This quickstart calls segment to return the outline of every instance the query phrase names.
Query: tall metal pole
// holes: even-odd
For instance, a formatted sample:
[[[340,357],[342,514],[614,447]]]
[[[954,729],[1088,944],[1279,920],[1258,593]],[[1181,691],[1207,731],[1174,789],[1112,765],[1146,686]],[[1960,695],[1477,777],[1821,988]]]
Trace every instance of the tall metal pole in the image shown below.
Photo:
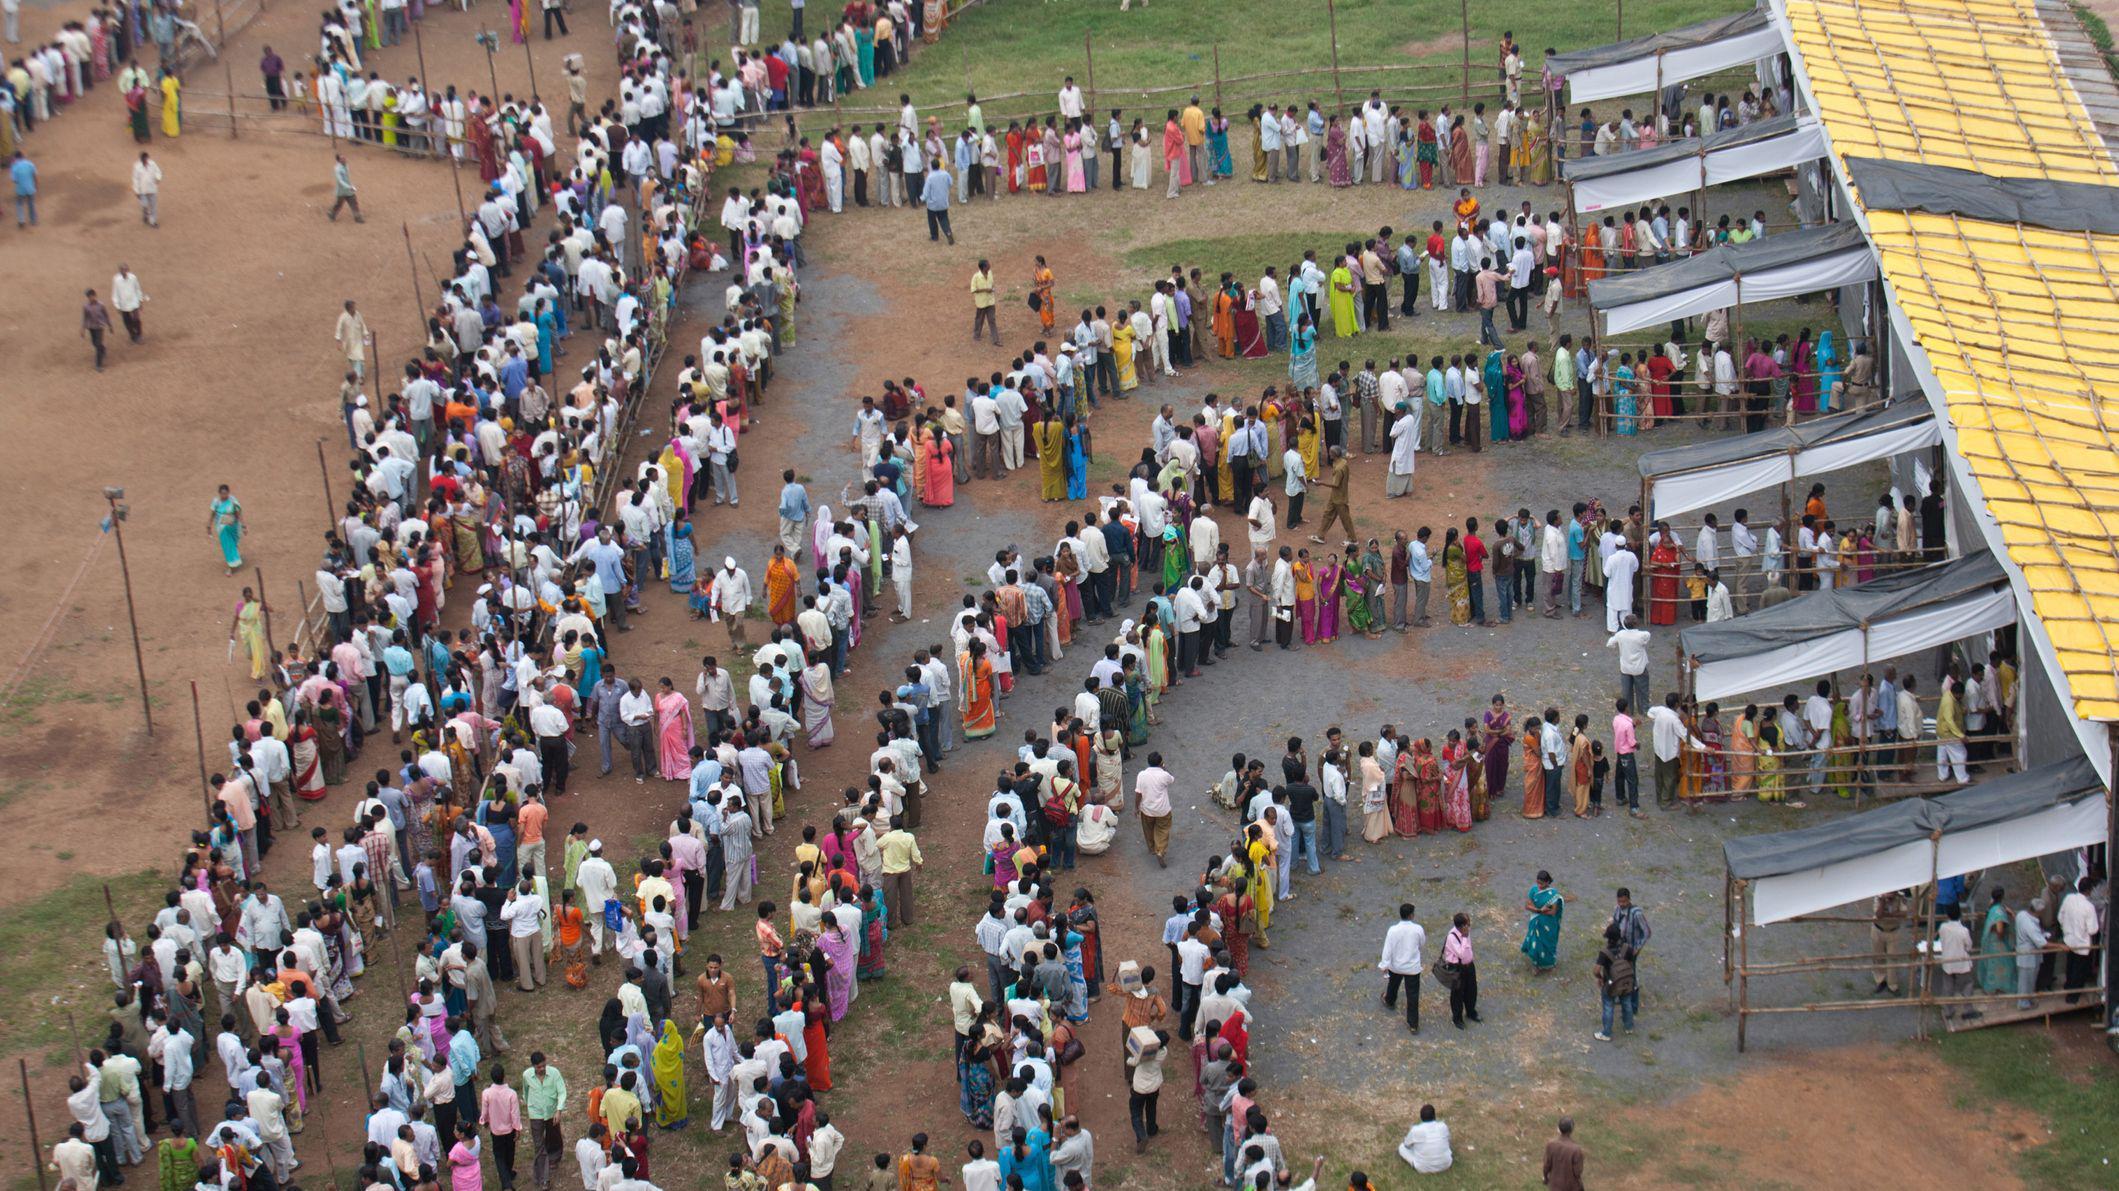
[[[43,1159],[43,1149],[37,1135],[32,1098],[25,1059],[17,1059],[24,1099],[23,1103],[29,1130],[30,1146],[29,1156],[40,1191],[47,1191],[48,1185]]]
[[[116,539],[124,584],[128,615],[143,713],[147,734],[153,736],[154,730],[143,655],[138,628],[135,603],[122,531],[126,510],[119,502],[123,490],[106,487],[104,493],[109,509],[110,525]]]

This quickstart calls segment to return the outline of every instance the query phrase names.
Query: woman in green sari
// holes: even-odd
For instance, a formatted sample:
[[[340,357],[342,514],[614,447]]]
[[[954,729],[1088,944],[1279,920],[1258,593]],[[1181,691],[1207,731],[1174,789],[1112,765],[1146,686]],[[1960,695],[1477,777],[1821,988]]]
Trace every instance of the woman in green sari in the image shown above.
[[[1371,637],[1375,635],[1373,619],[1362,573],[1351,566],[1344,566],[1341,571],[1342,600],[1350,630]]]
[[[2012,930],[2013,916],[2004,902],[2004,889],[1996,885],[1991,891],[1989,908],[1982,923],[1978,939],[1978,949],[1982,957],[1977,963],[1977,984],[1984,991],[2001,993],[2015,990],[2014,941]]]
[[[1443,558],[1451,623],[1462,626],[1470,623],[1468,572],[1464,549],[1459,540],[1459,531],[1452,527],[1446,534]]]
[[[856,27],[855,33],[860,81],[862,88],[873,85],[875,78],[875,33],[872,26]]]
[[[158,1142],[155,1153],[159,1191],[194,1191],[200,1170],[198,1140],[191,1138],[167,1137]]]
[[[1553,878],[1547,870],[1539,870],[1526,898],[1525,909],[1529,916],[1520,950],[1532,961],[1535,971],[1542,973],[1551,970],[1557,963],[1557,949],[1565,901],[1553,886]]]
[[[1496,347],[1488,354],[1483,367],[1483,373],[1489,422],[1489,441],[1496,444],[1509,441],[1509,408],[1503,351]]]
[[[1175,524],[1166,525],[1162,535],[1163,547],[1162,580],[1165,591],[1174,595],[1191,575],[1192,569],[1187,538]]]
[[[656,1094],[655,1123],[665,1129],[682,1128],[688,1122],[688,1102],[685,1083],[683,1039],[679,1032],[674,1018],[664,1018],[660,1035],[653,1047],[650,1064]]]
[[[1130,747],[1145,744],[1149,738],[1151,704],[1146,685],[1138,667],[1128,658],[1125,664],[1123,686],[1129,709],[1125,731],[1126,742]]]

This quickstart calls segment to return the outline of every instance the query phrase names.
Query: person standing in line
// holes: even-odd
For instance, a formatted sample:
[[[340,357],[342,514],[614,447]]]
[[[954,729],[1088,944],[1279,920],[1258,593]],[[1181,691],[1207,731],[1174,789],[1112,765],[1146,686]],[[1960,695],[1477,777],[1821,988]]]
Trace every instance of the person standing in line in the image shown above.
[[[128,266],[121,262],[113,278],[111,288],[112,297],[111,306],[119,312],[130,341],[139,344],[144,336],[140,310],[147,299],[137,275],[131,273]]]
[[[327,214],[328,218],[335,222],[341,208],[350,208],[356,224],[365,222],[357,197],[357,189],[351,181],[348,164],[342,155],[335,155],[333,173],[334,201]]]
[[[94,349],[95,369],[100,372],[105,369],[106,349],[104,337],[111,324],[109,312],[98,299],[95,289],[87,289],[85,293],[85,300],[82,308],[81,325],[84,336],[90,339]]]
[[[153,228],[158,228],[158,190],[164,173],[158,162],[153,161],[148,153],[143,151],[132,169],[132,190],[140,206],[143,222]]]
[[[1144,841],[1161,867],[1166,867],[1171,819],[1170,791],[1175,779],[1163,766],[1163,758],[1159,752],[1151,752],[1146,759],[1146,766],[1136,777],[1136,800]]]
[[[1419,1030],[1420,983],[1425,941],[1425,929],[1414,920],[1415,908],[1414,903],[1406,902],[1399,906],[1399,919],[1386,933],[1378,966],[1388,976],[1382,1004],[1393,1010],[1402,984],[1406,996],[1405,1015],[1409,1030],[1416,1035]]]
[[[951,180],[939,157],[931,162],[925,178],[921,184],[921,197],[927,213],[927,225],[931,242],[945,238],[950,246],[955,245],[949,215]]]

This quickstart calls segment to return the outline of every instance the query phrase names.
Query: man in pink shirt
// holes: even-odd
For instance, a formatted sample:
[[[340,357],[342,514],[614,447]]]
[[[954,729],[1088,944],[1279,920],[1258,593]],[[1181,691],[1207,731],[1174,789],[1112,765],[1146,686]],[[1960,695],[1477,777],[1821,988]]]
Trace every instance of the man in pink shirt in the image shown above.
[[[1612,721],[1614,762],[1614,803],[1628,808],[1628,813],[1637,818],[1644,817],[1639,810],[1637,764],[1636,760],[1637,734],[1628,699],[1621,698],[1616,701],[1615,714]]]
[[[519,1095],[508,1085],[506,1069],[497,1062],[490,1070],[491,1083],[480,1095],[480,1119],[487,1129],[493,1144],[493,1159],[503,1191],[512,1191],[515,1180],[515,1152],[517,1139],[523,1130]]]
[[[217,774],[214,780],[217,789],[216,798],[228,811],[231,821],[239,833],[243,855],[245,873],[254,877],[260,873],[256,834],[255,791],[250,779],[240,770],[232,780]]]

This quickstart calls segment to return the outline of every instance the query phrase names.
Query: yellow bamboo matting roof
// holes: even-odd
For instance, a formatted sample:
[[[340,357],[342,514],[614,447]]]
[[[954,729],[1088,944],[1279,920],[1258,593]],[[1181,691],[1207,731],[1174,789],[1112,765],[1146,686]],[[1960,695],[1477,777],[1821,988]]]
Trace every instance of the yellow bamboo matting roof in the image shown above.
[[[2009,559],[2021,570],[2082,719],[2119,720],[2119,381],[2119,237],[1911,212],[1867,211],[1882,271],[1939,381],[1959,450],[1997,521]],[[1788,23],[1835,153],[1969,169],[1993,175],[2119,186],[2119,174],[2030,0],[1786,0]]]

